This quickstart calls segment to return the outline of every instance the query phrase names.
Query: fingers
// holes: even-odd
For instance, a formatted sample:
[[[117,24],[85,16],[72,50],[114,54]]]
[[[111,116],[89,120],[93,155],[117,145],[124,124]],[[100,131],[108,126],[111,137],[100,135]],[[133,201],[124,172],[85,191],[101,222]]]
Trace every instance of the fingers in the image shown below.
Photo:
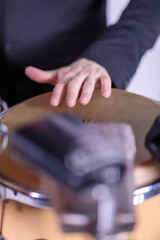
[[[25,69],[25,73],[28,77],[37,82],[42,83],[49,83],[55,85],[51,96],[50,103],[52,106],[58,106],[62,100],[65,94],[66,96],[66,105],[71,108],[75,106],[77,100],[79,97],[79,103],[84,106],[88,104],[93,94],[95,88],[98,86],[101,88],[101,95],[107,99],[111,94],[111,79],[107,71],[100,65],[93,61],[86,59],[80,59],[65,67],[60,68],[55,70],[48,71],[44,71],[34,67],[29,66]]]
[[[76,103],[81,87],[87,76],[87,72],[86,71],[82,71],[82,72],[78,74],[78,75],[71,79],[69,83],[68,84],[67,92],[66,97],[66,103],[68,107],[74,107]]]
[[[109,76],[105,75],[107,76],[102,76],[100,79],[101,91],[101,95],[106,98],[110,97],[111,93],[111,85],[112,85],[110,76]]]
[[[92,96],[95,88],[97,84],[98,83],[101,88],[101,95],[106,98],[108,98],[111,94],[111,79],[108,73],[103,67],[96,63],[92,61],[85,59],[86,60],[81,59],[77,61],[70,65],[71,67],[68,71],[64,77],[63,81],[66,85],[67,83],[66,94],[66,105],[69,107],[74,107],[79,96],[79,103],[84,106],[88,104],[91,99]],[[79,95],[81,88],[82,90],[80,96]]]
[[[111,80],[108,74],[107,74],[103,72],[103,75],[99,69],[100,68],[85,68],[85,70],[80,72],[73,78],[71,78],[68,84],[66,99],[66,103],[68,107],[74,107],[76,103],[81,87],[82,89],[80,96],[79,103],[84,106],[88,104],[91,99],[92,96],[97,82],[100,82],[101,89],[101,93],[103,97],[108,98],[111,94]],[[71,76],[69,73],[66,75]]]
[[[91,72],[88,78],[87,78],[83,85],[81,95],[79,101],[80,104],[84,106],[88,104],[91,98],[95,88],[96,83],[98,80],[98,75],[97,77],[95,72],[95,75],[93,70],[92,73]]]
[[[87,73],[88,72],[84,71],[79,72],[79,69],[74,69],[70,68],[70,70],[66,72],[66,74],[61,79],[59,76],[59,83],[56,84],[51,97],[51,105],[56,106],[58,106],[64,94],[66,93],[66,103],[68,107],[74,107],[75,104],[82,84],[84,81],[87,75]]]
[[[89,76],[84,83],[79,101],[80,104],[83,105],[87,105],[91,99],[92,96],[94,91],[95,87],[101,87],[101,95],[106,98],[110,97],[111,93],[111,79],[109,75],[106,70],[103,69],[105,68],[99,67],[97,68],[92,68],[91,72],[90,72]]]
[[[65,92],[65,89],[66,87],[64,83],[57,83],[55,86],[50,99],[50,103],[51,105],[56,107],[57,106],[60,104],[61,99],[62,99]]]
[[[56,70],[46,71],[30,66],[29,66],[25,68],[25,74],[31,79],[37,82],[42,83],[47,83],[54,84],[57,74],[57,71]]]

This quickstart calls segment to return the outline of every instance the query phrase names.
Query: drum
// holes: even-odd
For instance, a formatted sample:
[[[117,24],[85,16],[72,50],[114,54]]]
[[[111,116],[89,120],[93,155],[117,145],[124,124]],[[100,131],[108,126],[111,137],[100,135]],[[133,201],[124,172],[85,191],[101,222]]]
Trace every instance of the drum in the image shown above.
[[[88,122],[122,122],[129,123],[132,127],[135,135],[137,148],[136,161],[134,172],[135,183],[136,189],[134,193],[134,204],[136,205],[137,219],[137,223],[135,229],[132,234],[127,234],[127,239],[142,240],[140,239],[151,240],[158,240],[160,235],[160,220],[158,212],[160,212],[160,194],[150,198],[155,193],[160,192],[160,185],[159,181],[160,175],[160,168],[158,164],[153,158],[145,146],[144,142],[146,135],[155,119],[160,113],[160,104],[147,98],[120,90],[112,89],[112,95],[109,99],[105,99],[100,96],[100,90],[96,89],[90,103],[84,107],[77,103],[75,107],[71,109],[67,107],[63,101],[60,106],[55,108],[50,106],[49,101],[51,93],[42,94],[18,104],[3,115],[1,121],[8,127],[9,131],[13,131],[20,127],[24,126],[38,120],[51,114],[55,114],[69,112],[74,114],[83,121]],[[30,170],[22,165],[17,164],[13,159],[6,154],[7,150],[0,157],[0,172],[1,194],[1,199],[11,199],[2,201],[1,206],[1,234],[5,236],[8,240],[17,239],[29,240],[48,239],[58,239],[60,232],[56,214],[50,206],[44,193],[49,192],[48,188],[42,182],[40,176],[32,170]],[[84,236],[79,234],[73,237],[75,240],[81,238],[88,239],[92,236]],[[67,235],[63,234],[62,240],[67,238],[72,239],[71,234]],[[37,228],[41,230],[37,236]],[[21,217],[18,216],[21,211]],[[33,224],[34,219],[36,219]]]

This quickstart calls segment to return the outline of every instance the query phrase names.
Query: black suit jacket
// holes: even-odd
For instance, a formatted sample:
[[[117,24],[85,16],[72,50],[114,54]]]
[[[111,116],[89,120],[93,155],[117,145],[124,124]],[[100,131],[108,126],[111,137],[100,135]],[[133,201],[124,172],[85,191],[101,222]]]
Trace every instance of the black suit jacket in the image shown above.
[[[15,95],[21,95],[20,101],[40,92],[34,92],[32,88],[38,88],[37,85],[29,86],[30,90],[26,90],[31,94],[25,96],[26,87],[21,87],[29,83],[34,84],[24,77],[23,70],[25,66],[31,65],[45,69],[53,69],[69,64],[78,58],[85,57],[93,60],[99,63],[105,67],[111,76],[115,87],[125,89],[137,66],[142,56],[147,49],[151,48],[160,32],[160,0],[132,0],[123,13],[118,23],[110,27],[106,26],[106,0],[64,0],[0,0],[0,30],[0,40],[1,58],[4,64],[3,66],[5,79],[5,84],[13,93],[13,88],[17,88]]]

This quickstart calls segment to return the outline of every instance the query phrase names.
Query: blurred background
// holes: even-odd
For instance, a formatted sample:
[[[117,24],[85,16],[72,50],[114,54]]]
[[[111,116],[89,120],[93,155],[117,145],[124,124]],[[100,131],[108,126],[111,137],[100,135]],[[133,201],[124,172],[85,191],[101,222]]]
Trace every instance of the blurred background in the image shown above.
[[[160,37],[159,37],[156,42],[153,48],[147,51],[143,57],[138,68],[131,81],[127,89],[127,91],[139,94],[150,98],[155,100],[160,101]],[[107,17],[108,25],[114,24],[119,18],[123,10],[130,1],[131,0],[108,0],[107,12],[108,10]]]

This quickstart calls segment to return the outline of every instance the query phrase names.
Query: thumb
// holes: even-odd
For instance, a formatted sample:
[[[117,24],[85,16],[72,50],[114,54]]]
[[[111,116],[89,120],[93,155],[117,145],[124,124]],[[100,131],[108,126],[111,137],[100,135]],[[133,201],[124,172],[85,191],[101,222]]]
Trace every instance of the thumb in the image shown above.
[[[57,74],[57,71],[55,70],[46,71],[30,66],[29,66],[25,68],[25,73],[31,80],[41,83],[48,83],[52,84],[55,83],[56,78]]]

